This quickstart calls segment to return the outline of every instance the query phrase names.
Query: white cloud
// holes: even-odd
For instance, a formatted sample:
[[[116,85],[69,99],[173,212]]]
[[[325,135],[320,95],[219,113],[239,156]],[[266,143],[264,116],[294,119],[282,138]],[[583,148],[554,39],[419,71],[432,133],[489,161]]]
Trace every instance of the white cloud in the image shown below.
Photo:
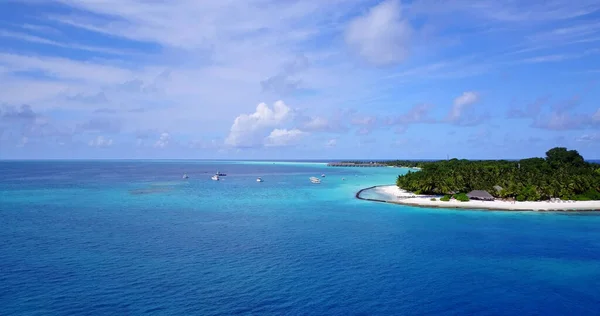
[[[302,88],[303,83],[301,79],[298,79],[295,75],[309,67],[309,59],[304,55],[299,55],[284,65],[278,74],[271,76],[260,82],[263,91],[273,92],[279,94],[279,95],[291,93]]]
[[[109,147],[113,144],[113,140],[111,139],[104,138],[103,136],[98,136],[94,139],[89,141],[88,144],[89,146],[94,147]]]
[[[288,146],[296,143],[307,133],[297,129],[288,130],[286,129],[274,129],[265,139],[265,146],[272,147]]]
[[[593,142],[600,141],[600,133],[594,133],[590,134],[586,134],[582,135],[575,140],[578,142]]]
[[[367,135],[371,133],[376,126],[377,120],[377,118],[373,116],[365,116],[363,117],[359,117],[352,119],[351,123],[356,126],[360,126],[361,127],[357,130],[357,134],[362,135]]]
[[[339,113],[339,111],[328,117],[322,116],[315,116],[307,118],[300,118],[301,129],[305,131],[315,132],[336,133],[341,133],[348,130],[347,124],[350,120],[349,114]]]
[[[401,12],[401,6],[399,0],[387,0],[370,9],[366,15],[360,16],[351,21],[346,31],[345,37],[346,43],[360,55],[368,61],[377,65],[385,65],[404,61],[409,56],[409,44],[412,32],[412,28],[407,20],[403,19]]]
[[[313,117],[303,125],[304,130],[315,131],[325,131],[329,129],[330,127],[330,123],[328,119],[323,117]]]
[[[250,147],[259,145],[266,132],[269,128],[278,127],[290,120],[294,114],[293,110],[282,101],[275,102],[272,109],[265,103],[258,104],[255,112],[251,114],[242,114],[235,118],[229,134],[225,140],[226,145],[234,147]]]
[[[399,116],[390,118],[387,119],[387,124],[393,125],[396,124],[401,124],[405,125],[423,123],[431,123],[435,121],[429,116],[432,108],[432,105],[424,103],[421,103],[416,105],[411,108],[405,113]]]
[[[357,125],[366,126],[370,126],[375,124],[377,120],[375,117],[371,116],[367,116],[359,118],[355,118],[352,120],[352,124]]]
[[[454,102],[450,112],[447,118],[448,121],[458,121],[461,117],[463,115],[463,111],[472,105],[479,101],[480,98],[477,92],[469,91],[465,92],[454,100]]]
[[[166,132],[162,132],[158,140],[155,142],[154,147],[159,148],[163,148],[169,145],[171,138],[170,134]]]
[[[193,140],[189,142],[188,143],[188,148],[197,149],[220,149],[222,142],[215,139],[213,139],[209,141],[201,140]]]
[[[29,138],[26,136],[22,136],[20,141],[17,145],[17,147],[23,147],[29,142]],[[1,132],[0,135],[1,137]]]
[[[469,92],[464,92],[461,96],[457,97],[454,101],[454,105],[463,106],[472,104],[478,101],[479,100],[479,96],[476,92],[468,91]]]
[[[358,135],[366,135],[370,134],[372,130],[370,128],[366,128],[364,127],[357,130],[357,132]]]
[[[600,108],[599,108],[592,117],[592,120],[595,122],[600,122]]]

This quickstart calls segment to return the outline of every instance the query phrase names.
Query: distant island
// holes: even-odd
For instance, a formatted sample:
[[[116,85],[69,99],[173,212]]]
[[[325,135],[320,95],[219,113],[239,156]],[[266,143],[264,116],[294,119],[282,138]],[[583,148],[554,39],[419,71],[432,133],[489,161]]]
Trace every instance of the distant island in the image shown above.
[[[376,163],[419,169],[397,177],[395,186],[381,186],[360,190],[357,197],[364,191],[374,190],[380,196],[386,196],[384,200],[369,198],[364,199],[409,205],[429,207],[440,207],[506,210],[600,210],[600,164],[587,162],[576,150],[568,150],[562,146],[547,150],[545,158],[529,158],[516,161],[500,160],[466,160],[452,159],[440,161],[389,161]]]

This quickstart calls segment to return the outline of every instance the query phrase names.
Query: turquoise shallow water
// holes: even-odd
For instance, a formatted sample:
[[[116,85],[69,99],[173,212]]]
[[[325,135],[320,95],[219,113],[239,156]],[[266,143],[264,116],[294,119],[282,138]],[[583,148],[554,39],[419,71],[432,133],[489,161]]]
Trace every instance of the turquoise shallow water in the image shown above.
[[[600,216],[595,214],[527,213],[424,209],[355,200],[354,192],[371,185],[393,183],[400,169],[384,168],[329,168],[321,164],[302,163],[167,161],[57,162],[0,162],[0,315],[138,315],[196,314],[201,315],[263,314],[284,315],[419,315],[430,314],[459,315],[472,314],[495,315],[600,315]],[[218,170],[228,174],[222,182],[210,181],[210,175]],[[307,177],[327,174],[320,185],[311,184]],[[191,176],[187,181],[180,178],[184,172]],[[266,182],[256,183],[256,177],[261,176]]]

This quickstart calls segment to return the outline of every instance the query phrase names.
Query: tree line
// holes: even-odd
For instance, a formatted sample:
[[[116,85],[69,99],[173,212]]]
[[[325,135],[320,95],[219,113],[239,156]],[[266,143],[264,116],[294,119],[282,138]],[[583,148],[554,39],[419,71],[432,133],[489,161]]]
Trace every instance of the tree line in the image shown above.
[[[475,161],[454,159],[441,161],[393,161],[385,162],[391,165],[410,167],[418,167],[422,170],[398,176],[396,183],[400,188],[419,194],[451,194],[464,193],[474,190],[485,190],[497,198],[513,198],[519,201],[535,201],[556,198],[575,200],[600,200],[600,164],[586,162],[578,152],[561,147],[556,147],[546,152],[546,158],[529,158],[516,161],[498,160]]]

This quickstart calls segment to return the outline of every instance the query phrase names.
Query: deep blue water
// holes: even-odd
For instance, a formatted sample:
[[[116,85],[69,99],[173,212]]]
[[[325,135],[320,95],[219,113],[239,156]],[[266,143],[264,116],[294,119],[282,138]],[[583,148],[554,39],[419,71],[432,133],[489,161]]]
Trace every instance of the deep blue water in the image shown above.
[[[160,161],[54,162],[0,162],[0,315],[226,315],[239,314],[288,315],[600,315],[600,215],[585,213],[568,214],[557,213],[466,211],[415,208],[354,200],[356,190],[370,185],[392,183],[401,168],[329,168],[322,165],[295,163]],[[222,182],[210,181],[209,176],[218,170],[229,174]],[[320,185],[311,184],[307,177],[327,174]],[[189,173],[189,180],[181,180],[182,173]],[[255,182],[257,176],[263,177],[264,183]]]

